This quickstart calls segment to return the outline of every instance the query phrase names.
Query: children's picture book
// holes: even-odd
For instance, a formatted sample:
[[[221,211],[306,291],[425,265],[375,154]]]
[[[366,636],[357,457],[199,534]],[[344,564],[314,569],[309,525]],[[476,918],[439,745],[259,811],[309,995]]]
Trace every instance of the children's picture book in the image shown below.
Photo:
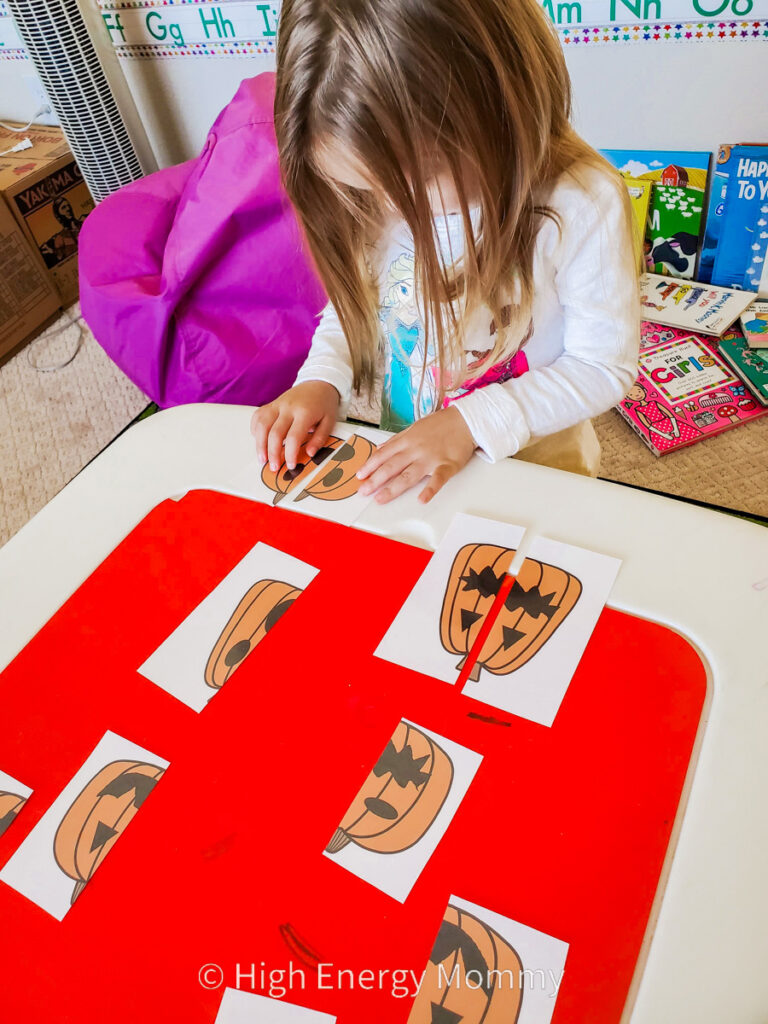
[[[628,181],[649,181],[652,188],[645,234],[644,250],[646,268],[655,273],[690,279],[694,278],[703,220],[703,213],[711,156],[709,152],[685,151],[603,150],[602,154],[613,164]]]
[[[768,348],[768,301],[756,301],[750,305],[740,317],[741,329],[748,346],[755,348]]]
[[[701,248],[697,277],[701,282],[710,283],[721,230],[728,182],[732,165],[731,158],[735,144],[720,144],[710,179],[710,188],[706,214],[704,236]]]
[[[645,322],[642,327],[638,377],[627,396],[616,408],[655,456],[665,455],[763,415],[766,411],[746,394],[746,386],[719,354],[717,340],[709,337]]]
[[[742,380],[755,400],[763,406],[768,406],[768,347],[760,349],[750,347],[743,336],[736,330],[728,330],[719,343],[719,354]],[[749,408],[747,396],[739,398],[743,408]]]
[[[644,245],[649,207],[652,189],[652,183],[646,179],[633,178],[625,177],[633,213],[634,241],[638,258],[638,264],[641,270],[645,269],[645,262]]]
[[[722,212],[719,224],[711,279],[712,283],[726,287],[739,287],[759,293],[768,282],[764,275],[766,256],[768,252],[768,145],[740,145],[731,147],[722,147],[718,158],[723,157],[725,161],[723,165],[728,168]]]
[[[641,277],[641,303],[645,317],[658,323],[700,333],[719,336],[736,321],[755,298],[754,294],[735,289],[725,289],[696,282],[682,282],[678,279],[651,274],[646,274]]]

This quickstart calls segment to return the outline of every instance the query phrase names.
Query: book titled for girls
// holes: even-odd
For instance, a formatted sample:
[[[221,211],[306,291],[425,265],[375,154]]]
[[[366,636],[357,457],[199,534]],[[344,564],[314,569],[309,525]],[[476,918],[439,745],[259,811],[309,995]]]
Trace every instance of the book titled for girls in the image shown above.
[[[666,455],[768,413],[768,409],[761,406],[718,353],[718,339],[645,321],[642,326],[638,377],[628,395],[616,408],[656,457]]]

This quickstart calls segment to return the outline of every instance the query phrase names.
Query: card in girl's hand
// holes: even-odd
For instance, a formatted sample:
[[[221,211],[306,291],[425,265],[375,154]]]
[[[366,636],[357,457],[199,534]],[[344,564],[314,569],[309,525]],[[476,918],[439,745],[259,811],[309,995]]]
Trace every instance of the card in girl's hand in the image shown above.
[[[525,533],[525,528],[460,513],[454,519],[423,573],[375,653],[379,657],[450,683],[455,683],[494,603]]]
[[[224,993],[216,1019],[214,1024],[335,1024],[337,1017],[308,1009],[276,999],[231,988],[226,988]]]
[[[619,559],[542,538],[536,538],[479,652],[463,693],[501,709],[547,726],[551,726],[615,581],[621,564]]]
[[[1,837],[15,820],[17,815],[22,809],[32,793],[32,789],[24,785],[6,773],[0,771],[0,835]]]
[[[337,425],[333,432],[324,445],[311,458],[307,453],[305,444],[299,450],[296,466],[291,471],[283,459],[276,472],[271,469],[269,463],[263,464],[256,458],[235,476],[225,489],[233,494],[277,506],[285,502],[294,492],[298,493],[302,491],[310,479],[335,451],[343,446],[348,432]]]
[[[427,963],[422,983],[406,1024],[432,1024],[436,1021],[508,1021],[517,1024],[550,1024],[563,976],[568,949],[567,943],[496,913],[453,896],[450,900]]]
[[[0,872],[0,879],[57,919],[61,921],[164,774],[169,762],[108,731],[83,765]],[[126,885],[133,884],[134,878],[126,878]]]
[[[195,710],[200,711],[290,608],[317,574],[317,569],[260,541],[139,668],[140,673]]]
[[[353,873],[399,901],[404,902],[453,818],[482,760],[482,756],[403,718],[328,843],[325,854]]]

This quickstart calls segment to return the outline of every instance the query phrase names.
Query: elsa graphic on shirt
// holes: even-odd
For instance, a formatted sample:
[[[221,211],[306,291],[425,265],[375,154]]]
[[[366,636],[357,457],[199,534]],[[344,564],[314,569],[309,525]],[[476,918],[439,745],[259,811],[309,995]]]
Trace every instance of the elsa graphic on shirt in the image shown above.
[[[379,315],[386,341],[387,360],[382,398],[382,428],[392,430],[400,430],[432,411],[436,405],[437,394],[433,371],[429,365],[434,361],[430,352],[427,361],[428,367],[425,373],[424,327],[416,301],[414,285],[414,255],[403,251],[388,267],[382,289],[383,297]]]

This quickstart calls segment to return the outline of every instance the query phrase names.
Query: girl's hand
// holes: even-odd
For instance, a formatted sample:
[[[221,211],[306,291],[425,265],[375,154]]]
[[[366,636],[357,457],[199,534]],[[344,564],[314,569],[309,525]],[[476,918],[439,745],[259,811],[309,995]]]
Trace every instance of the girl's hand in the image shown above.
[[[322,381],[306,381],[285,392],[272,402],[255,410],[251,423],[251,431],[255,438],[258,456],[264,464],[268,460],[273,471],[277,471],[283,461],[282,449],[285,445],[284,461],[290,471],[295,468],[301,446],[307,441],[307,454],[311,457],[323,446],[336,422],[341,397],[334,386]]]
[[[379,503],[388,502],[428,476],[429,484],[419,495],[419,502],[427,503],[450,478],[466,465],[476,448],[475,442],[460,412],[454,406],[429,414],[383,444],[358,473],[358,478],[365,481],[359,488],[359,493],[366,495],[378,490],[375,500]]]

